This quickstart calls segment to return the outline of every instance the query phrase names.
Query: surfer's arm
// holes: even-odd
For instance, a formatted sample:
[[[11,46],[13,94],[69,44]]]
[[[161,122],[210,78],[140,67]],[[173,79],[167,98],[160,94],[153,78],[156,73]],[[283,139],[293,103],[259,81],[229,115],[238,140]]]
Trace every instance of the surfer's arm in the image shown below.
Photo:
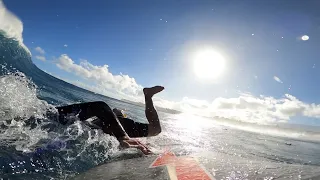
[[[118,119],[121,124],[123,128],[126,132],[128,136],[121,139],[118,138],[119,141],[121,146],[127,148],[136,148],[140,150],[145,154],[150,154],[151,152],[151,150],[145,145],[138,140],[133,138],[140,137],[144,137],[148,136],[148,124],[140,123],[139,123],[127,118],[118,118]]]

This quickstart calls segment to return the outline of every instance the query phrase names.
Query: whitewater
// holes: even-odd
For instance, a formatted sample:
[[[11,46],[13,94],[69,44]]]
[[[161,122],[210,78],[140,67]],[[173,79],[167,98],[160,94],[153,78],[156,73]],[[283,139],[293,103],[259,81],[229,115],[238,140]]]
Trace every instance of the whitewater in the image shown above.
[[[67,125],[62,125],[56,122],[57,116],[56,106],[79,102],[98,101],[104,101],[112,107],[124,109],[129,117],[140,122],[146,122],[144,115],[144,108],[136,105],[97,94],[75,86],[54,77],[42,71],[33,64],[30,51],[23,43],[22,33],[23,29],[22,22],[5,8],[0,0],[0,117],[0,179],[69,179],[101,164],[126,159],[145,156],[136,149],[120,149],[118,141],[113,137],[105,134],[99,130],[91,129],[84,124],[78,121],[76,117],[70,117],[75,123]],[[185,113],[171,114],[159,112],[163,130],[158,137],[142,138],[141,140],[149,145],[156,154],[161,152],[168,147],[179,155],[186,155],[209,152],[214,156],[217,168],[206,170],[217,179],[320,179],[320,132],[318,128],[285,124],[277,126],[266,126],[237,122],[232,120],[207,118]]]

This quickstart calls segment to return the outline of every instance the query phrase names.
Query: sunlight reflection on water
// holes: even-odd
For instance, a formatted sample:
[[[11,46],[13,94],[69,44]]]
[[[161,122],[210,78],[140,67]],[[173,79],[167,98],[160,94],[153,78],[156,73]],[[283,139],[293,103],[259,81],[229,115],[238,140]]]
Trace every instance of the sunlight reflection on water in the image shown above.
[[[173,139],[177,142],[182,142],[184,147],[184,148],[193,147],[191,148],[198,147],[205,148],[210,146],[209,134],[210,134],[209,130],[214,126],[215,126],[211,121],[205,118],[185,113],[181,114],[179,114],[170,116],[170,121],[165,122],[168,123],[167,127],[170,127],[168,136]]]

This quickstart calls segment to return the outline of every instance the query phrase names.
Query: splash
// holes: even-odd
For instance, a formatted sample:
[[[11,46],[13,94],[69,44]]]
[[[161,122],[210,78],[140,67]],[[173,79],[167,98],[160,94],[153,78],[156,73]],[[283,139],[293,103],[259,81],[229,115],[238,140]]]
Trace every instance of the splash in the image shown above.
[[[70,117],[74,119],[75,123],[67,126],[63,126],[57,122],[57,111],[55,107],[42,100],[38,99],[37,94],[37,86],[21,72],[15,72],[0,76],[0,133],[2,134],[0,138],[0,153],[7,154],[0,157],[0,173],[1,177],[11,177],[12,174],[19,174],[38,173],[39,177],[44,177],[49,174],[55,177],[66,176],[71,177],[77,172],[81,172],[108,160],[118,151],[119,142],[115,138],[105,134],[99,130],[93,130],[82,123],[75,117]],[[82,164],[81,168],[73,164]]]
[[[0,123],[3,123],[6,127],[1,129],[2,133],[2,140],[14,140],[16,141],[11,141],[16,147],[17,150],[25,150],[32,146],[38,142],[40,138],[47,136],[47,132],[41,130],[40,126],[30,131],[30,127],[25,126],[25,120],[32,118],[43,119],[48,111],[55,113],[56,109],[52,106],[48,104],[44,101],[39,100],[36,95],[36,85],[31,82],[23,73],[18,72],[14,73],[10,73],[4,76],[0,76],[0,117],[1,115]]]
[[[28,79],[24,74],[20,72],[15,73],[4,76],[0,76],[0,114],[2,118],[1,121],[17,118],[15,117],[26,118],[30,118],[31,116],[35,116],[40,118],[43,117],[47,109],[54,112],[55,108],[44,101],[39,100],[37,97],[37,89],[36,91],[37,86]]]

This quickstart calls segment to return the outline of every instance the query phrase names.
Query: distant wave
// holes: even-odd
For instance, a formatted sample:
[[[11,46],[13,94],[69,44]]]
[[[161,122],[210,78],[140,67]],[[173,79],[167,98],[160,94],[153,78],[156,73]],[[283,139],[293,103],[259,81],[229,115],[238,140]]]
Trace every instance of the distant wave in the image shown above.
[[[303,125],[277,124],[279,125],[263,125],[257,124],[238,121],[234,120],[218,118],[214,118],[215,122],[221,125],[222,125],[237,129],[256,133],[269,135],[283,137],[299,140],[313,142],[320,142],[320,128]]]

